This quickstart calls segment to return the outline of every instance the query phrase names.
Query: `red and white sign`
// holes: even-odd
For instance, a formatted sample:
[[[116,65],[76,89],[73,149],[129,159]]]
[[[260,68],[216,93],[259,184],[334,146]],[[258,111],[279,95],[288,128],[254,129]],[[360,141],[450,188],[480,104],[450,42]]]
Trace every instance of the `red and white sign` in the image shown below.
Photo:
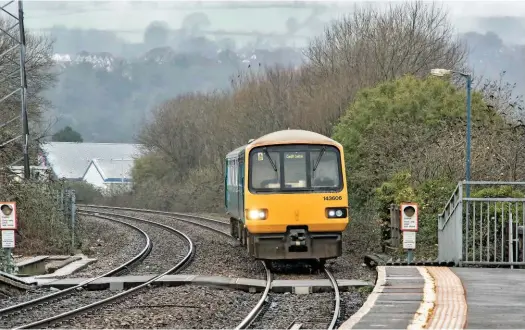
[[[0,229],[3,230],[16,230],[17,228],[16,211],[16,202],[0,202]]]
[[[411,231],[418,232],[418,205],[414,203],[402,203],[400,209],[400,222],[401,231]]]

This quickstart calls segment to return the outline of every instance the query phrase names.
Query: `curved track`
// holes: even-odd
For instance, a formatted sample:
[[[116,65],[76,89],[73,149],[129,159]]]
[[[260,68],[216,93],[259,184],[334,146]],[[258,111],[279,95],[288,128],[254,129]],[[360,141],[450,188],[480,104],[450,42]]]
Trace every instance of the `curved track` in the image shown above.
[[[189,264],[194,256],[195,250],[194,244],[188,236],[181,232],[169,226],[148,220],[134,217],[115,214],[107,214],[109,216],[138,221],[161,227],[181,237],[188,244],[188,251],[181,261],[179,261],[176,265],[171,267],[166,271],[159,275],[140,285],[127,290],[120,293],[84,306],[64,312],[60,314],[17,327],[18,329],[29,328],[42,328],[58,321],[63,320],[93,309],[101,307],[106,304],[115,301],[116,299],[124,297],[136,292],[143,288],[148,286],[153,282],[166,275],[179,271]],[[80,214],[92,215],[101,218],[108,219],[108,218],[94,212],[79,211]],[[77,288],[95,280],[96,278],[83,282],[74,288]],[[9,307],[13,311],[19,311],[25,307]],[[126,223],[118,220],[111,219],[111,220]],[[151,242],[148,236],[148,241],[151,246]],[[106,276],[110,276],[109,273],[103,275]],[[62,293],[64,291],[61,291],[56,294]],[[71,287],[69,291],[74,290]],[[115,273],[113,270],[111,274]],[[28,303],[18,305],[23,305]]]
[[[143,249],[138,254],[128,261],[121,265],[99,276],[97,276],[82,282],[75,286],[47,295],[21,303],[0,309],[0,318],[5,318],[8,314],[23,311],[24,309],[33,308],[37,306],[70,294],[73,294],[86,285],[102,277],[114,276],[118,276],[128,271],[128,269],[148,256],[152,248],[152,242],[146,232],[135,226],[126,222],[106,217],[99,216],[99,218],[120,223],[130,227],[139,232],[145,239],[146,243]]]
[[[146,209],[135,208],[117,207],[87,204],[76,204],[80,208],[78,209],[85,208],[113,210],[142,212],[144,213],[165,215],[173,218],[180,221],[193,224],[216,232],[226,236],[231,237],[229,233],[230,224],[229,223],[206,217],[192,215],[183,213],[175,212],[170,212]],[[220,230],[216,227],[221,227],[228,230],[226,231]],[[207,225],[203,223],[203,221],[209,224],[211,224],[214,226]],[[102,212],[88,211],[89,212],[93,212],[103,214]],[[112,213],[105,213],[109,215],[115,215]]]

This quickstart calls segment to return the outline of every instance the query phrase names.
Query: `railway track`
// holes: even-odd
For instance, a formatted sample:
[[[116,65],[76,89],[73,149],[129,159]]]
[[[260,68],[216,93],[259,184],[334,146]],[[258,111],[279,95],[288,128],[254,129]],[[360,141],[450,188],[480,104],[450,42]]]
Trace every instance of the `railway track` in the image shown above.
[[[190,263],[194,255],[195,251],[194,244],[186,234],[169,226],[149,220],[135,217],[115,214],[102,214],[91,211],[83,211],[79,210],[79,214],[89,215],[108,220],[123,223],[141,232],[146,238],[147,244],[140,254],[136,256],[131,260],[107,273],[83,282],[78,285],[62,291],[9,307],[0,310],[0,316],[2,323],[6,323],[6,318],[13,314],[27,318],[27,312],[31,310],[37,310],[39,305],[54,303],[63,299],[68,295],[79,293],[83,286],[94,281],[99,278],[116,275],[129,271],[129,267],[139,261],[144,259],[152,248],[152,243],[149,237],[144,231],[133,225],[110,217],[114,217],[146,223],[160,227],[179,236],[187,245],[187,252],[184,256],[178,263],[159,275],[140,285],[116,294],[112,294],[102,299],[96,299],[93,303],[82,305],[81,307],[70,309],[62,313],[48,317],[38,317],[38,320],[30,323],[22,324],[11,321],[7,327],[20,329],[29,328],[40,328],[45,327],[57,322],[71,318],[88,311],[102,307],[105,305],[113,302],[120,298],[131,295],[148,286],[153,282],[166,275],[178,272]],[[56,314],[56,309],[52,311]]]
[[[169,216],[170,218],[184,222],[193,224],[218,233],[225,236],[232,238],[229,232],[230,224],[219,220],[198,216],[175,212],[168,212],[144,209],[90,205],[78,205],[82,208],[129,211],[139,212]],[[337,323],[340,313],[341,303],[341,299],[337,281],[331,272],[325,267],[323,267],[324,272],[330,283],[333,289],[334,299],[334,304],[329,321],[324,316],[317,320],[311,318],[311,315],[303,315],[299,318],[297,318],[287,327],[290,329],[302,329],[314,325],[318,328],[319,325],[330,330],[334,329]],[[260,298],[255,306],[234,330],[247,329],[253,327],[257,320],[264,317],[266,311],[271,303],[270,294],[272,279],[273,275],[265,262],[262,262],[264,268],[266,279],[266,286]],[[90,211],[105,215],[118,215],[113,213]],[[309,295],[311,300],[316,298],[312,295]]]
[[[336,326],[340,313],[341,298],[337,282],[335,278],[327,268],[323,268],[325,273],[331,284],[334,294],[334,305],[331,317],[327,323],[325,316],[315,319],[312,314],[298,316],[289,325],[286,329],[300,329],[305,328],[309,329],[314,328],[324,328],[331,330]],[[266,287],[258,303],[249,314],[235,329],[236,330],[253,328],[252,327],[257,323],[265,324],[264,320],[265,318],[272,319],[277,317],[280,312],[279,309],[270,311],[272,303],[271,295],[269,293],[272,281],[272,275],[266,265],[265,266],[267,276]],[[304,299],[316,299],[315,295],[309,295]]]
[[[77,204],[80,211],[81,210],[86,209],[90,209],[97,210],[97,209],[129,211],[146,213],[151,214],[156,214],[168,216],[176,220],[188,223],[199,226],[206,229],[211,230],[225,236],[232,238],[229,232],[230,224],[227,222],[205,217],[176,212],[170,212],[136,208],[116,207],[98,205],[86,204]],[[104,213],[113,215],[116,213]],[[99,212],[97,213],[104,214]]]
[[[126,222],[101,216],[99,218],[110,221],[116,222],[127,226],[139,232],[145,240],[145,245],[141,251],[131,259],[115,268],[101,275],[94,277],[82,282],[75,286],[50,294],[34,299],[13,305],[0,309],[0,320],[3,322],[12,315],[20,314],[25,310],[33,309],[45,304],[49,304],[51,302],[66,298],[77,293],[86,285],[100,278],[111,276],[118,276],[129,271],[130,268],[148,256],[152,248],[152,241],[146,232],[135,226]]]

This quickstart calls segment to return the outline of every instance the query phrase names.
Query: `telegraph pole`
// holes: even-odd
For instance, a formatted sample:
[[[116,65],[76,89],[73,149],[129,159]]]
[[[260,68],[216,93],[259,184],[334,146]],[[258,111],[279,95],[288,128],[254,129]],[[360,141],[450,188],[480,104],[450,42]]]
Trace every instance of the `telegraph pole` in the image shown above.
[[[5,126],[15,120],[20,118],[22,122],[22,134],[5,142],[0,144],[2,147],[9,143],[14,141],[19,138],[23,138],[23,150],[24,178],[29,180],[30,176],[29,153],[28,149],[29,145],[29,131],[26,96],[27,96],[27,81],[25,64],[26,50],[26,43],[24,25],[24,19],[23,4],[22,0],[17,0],[17,11],[8,8],[16,1],[12,0],[6,3],[0,4],[1,13],[7,15],[2,15],[2,22],[7,23],[0,28],[0,37],[8,42],[7,49],[0,54],[0,62],[8,63],[6,62],[13,62],[9,57],[15,50],[19,49],[19,55],[18,70],[10,72],[5,72],[5,65],[2,69],[1,75],[3,76],[0,81],[7,86],[6,91],[7,95],[0,95],[0,103],[5,101],[20,91],[20,99],[21,111],[19,116],[11,119],[5,123],[0,123],[0,127]],[[20,84],[18,88],[9,90],[9,79],[18,71],[20,75]],[[18,28],[18,38],[16,35],[16,28]]]

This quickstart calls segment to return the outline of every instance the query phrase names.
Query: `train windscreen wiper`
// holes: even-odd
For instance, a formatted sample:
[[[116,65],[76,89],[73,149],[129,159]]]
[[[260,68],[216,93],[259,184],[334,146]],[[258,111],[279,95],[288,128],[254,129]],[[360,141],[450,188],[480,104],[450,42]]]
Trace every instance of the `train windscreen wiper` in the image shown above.
[[[313,167],[313,171],[316,171],[317,168],[321,159],[321,158],[323,155],[326,149],[326,146],[323,146],[318,157],[315,162]]]
[[[263,150],[267,156],[275,172],[277,172],[278,171],[276,165],[270,155],[268,151],[267,152],[267,148],[263,148]]]

